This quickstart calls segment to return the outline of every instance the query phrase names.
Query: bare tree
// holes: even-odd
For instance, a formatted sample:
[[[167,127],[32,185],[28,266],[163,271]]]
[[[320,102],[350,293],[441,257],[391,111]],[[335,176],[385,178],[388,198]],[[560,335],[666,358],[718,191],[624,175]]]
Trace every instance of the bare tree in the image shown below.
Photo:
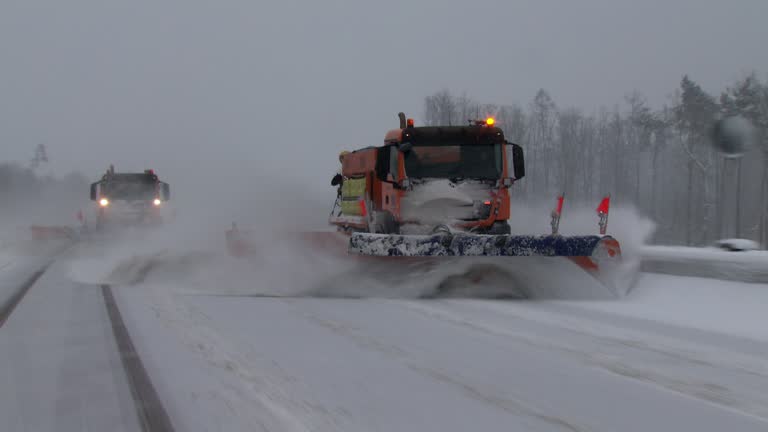
[[[600,109],[588,115],[576,108],[559,109],[551,96],[542,88],[527,106],[485,104],[474,101],[465,95],[456,97],[446,90],[424,99],[428,124],[456,124],[488,115],[495,115],[508,140],[518,143],[525,148],[529,174],[522,185],[522,198],[545,199],[549,194],[565,191],[571,199],[596,200],[593,194],[612,193],[617,203],[633,203],[657,222],[656,242],[667,244],[702,245],[723,234],[725,223],[724,215],[735,207],[740,212],[737,235],[768,242],[768,83],[761,83],[754,74],[736,82],[725,91],[718,102],[686,75],[682,78],[672,103],[657,110],[651,108],[639,92],[630,93],[625,99],[625,105]],[[760,131],[762,156],[747,158],[739,177],[745,179],[745,196],[758,197],[733,206],[726,203],[733,198],[719,188],[727,174],[723,161],[710,144],[710,134],[716,115],[740,114],[750,119]]]
[[[639,92],[635,91],[624,98],[629,108],[627,115],[627,140],[628,146],[627,150],[628,154],[633,160],[632,168],[634,177],[634,187],[633,200],[637,205],[641,205],[641,187],[643,183],[643,179],[641,173],[641,167],[643,160],[643,155],[651,150],[651,145],[652,137],[657,127],[657,119],[650,108],[648,107],[645,99]]]
[[[673,108],[680,139],[680,143],[688,158],[687,215],[686,219],[691,221],[696,211],[702,211],[702,207],[707,196],[708,177],[711,164],[712,151],[711,147],[702,145],[704,141],[708,139],[707,133],[710,129],[714,116],[718,111],[718,106],[712,97],[705,92],[700,86],[686,75],[681,79],[679,103]],[[693,223],[689,223],[686,230],[686,244],[692,244],[694,231],[696,227]],[[697,187],[695,180],[697,171],[704,180],[701,184],[704,188]]]
[[[557,113],[556,106],[551,97],[544,89],[540,89],[531,104],[531,112],[529,119],[531,123],[529,127],[530,134],[529,145],[532,154],[531,163],[531,189],[534,194],[542,188],[538,183],[542,182],[544,194],[550,193],[550,177],[551,167],[550,163],[540,163],[540,161],[552,162],[555,156],[553,151],[555,130],[555,126],[557,122]],[[543,166],[540,170],[539,165]]]
[[[520,144],[522,144],[526,142],[528,134],[528,125],[526,113],[520,106],[516,105],[510,106],[503,106],[499,109],[498,118],[498,124],[503,129],[508,140]]]
[[[426,124],[435,126],[442,125],[450,125],[455,124],[457,116],[457,101],[447,89],[445,89],[425,98],[425,120]]]
[[[584,153],[586,147],[582,141],[583,137],[583,117],[580,111],[574,108],[569,108],[560,112],[558,125],[559,157],[557,158],[558,166],[558,178],[559,190],[565,192],[568,196],[573,197],[577,196],[577,192],[582,192],[575,189],[578,185],[576,175],[579,171],[584,170],[583,162],[581,157]]]

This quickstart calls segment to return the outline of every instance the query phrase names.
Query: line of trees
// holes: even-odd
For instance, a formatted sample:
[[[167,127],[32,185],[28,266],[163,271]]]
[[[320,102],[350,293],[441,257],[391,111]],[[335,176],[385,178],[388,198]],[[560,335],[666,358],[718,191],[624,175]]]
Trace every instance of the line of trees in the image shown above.
[[[35,223],[58,224],[70,224],[74,222],[76,213],[88,199],[89,179],[79,173],[73,173],[60,177],[40,174],[41,166],[49,161],[44,146],[37,146],[28,166],[13,162],[0,162],[0,229],[9,224],[31,224]]]
[[[480,103],[468,97],[443,90],[426,97],[424,119],[427,125],[466,125],[468,120],[494,116],[508,139],[522,145],[526,151],[527,175],[516,191],[519,197],[531,200],[548,199],[564,191],[570,201],[596,202],[602,194],[611,193],[617,205],[633,205],[657,223],[656,242],[666,244],[704,245],[718,238],[738,236],[768,244],[768,84],[752,73],[722,91],[718,97],[709,94],[687,75],[683,77],[669,104],[657,109],[649,106],[642,94],[634,92],[626,96],[622,104],[588,113],[578,108],[560,108],[546,90],[540,89],[528,104],[497,105]],[[726,160],[711,144],[711,131],[716,119],[729,115],[740,115],[751,121],[757,132],[756,145],[739,160]]]

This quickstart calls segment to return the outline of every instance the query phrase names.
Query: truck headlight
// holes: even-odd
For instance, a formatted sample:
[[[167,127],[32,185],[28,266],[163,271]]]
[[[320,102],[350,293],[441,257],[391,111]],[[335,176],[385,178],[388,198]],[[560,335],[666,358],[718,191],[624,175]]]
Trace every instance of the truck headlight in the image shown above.
[[[487,219],[490,215],[491,205],[491,201],[486,200],[484,201],[474,201],[474,214],[475,218],[480,219]]]

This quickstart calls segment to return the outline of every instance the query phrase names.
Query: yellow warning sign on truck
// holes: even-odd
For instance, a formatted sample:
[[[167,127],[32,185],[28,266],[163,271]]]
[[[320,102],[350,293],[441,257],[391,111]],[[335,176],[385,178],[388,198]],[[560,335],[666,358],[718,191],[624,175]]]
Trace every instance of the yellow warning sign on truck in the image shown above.
[[[360,178],[349,178],[345,179],[342,185],[342,201],[341,203],[342,213],[348,215],[363,215],[363,205],[360,203],[365,200],[366,184],[366,177]]]

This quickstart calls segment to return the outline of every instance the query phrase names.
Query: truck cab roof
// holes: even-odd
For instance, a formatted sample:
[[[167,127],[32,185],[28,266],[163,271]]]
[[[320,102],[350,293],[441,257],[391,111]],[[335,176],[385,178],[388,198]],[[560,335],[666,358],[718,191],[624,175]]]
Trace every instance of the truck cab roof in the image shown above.
[[[505,140],[502,129],[496,127],[481,125],[471,125],[467,126],[408,127],[403,129],[395,129],[388,132],[385,137],[385,144],[396,144],[405,142],[409,142],[418,146],[425,146],[487,144],[503,144]]]
[[[115,173],[108,175],[105,174],[103,177],[104,180],[116,181],[131,182],[140,182],[149,180],[154,181],[158,180],[157,174],[151,173],[143,172],[145,173]]]

